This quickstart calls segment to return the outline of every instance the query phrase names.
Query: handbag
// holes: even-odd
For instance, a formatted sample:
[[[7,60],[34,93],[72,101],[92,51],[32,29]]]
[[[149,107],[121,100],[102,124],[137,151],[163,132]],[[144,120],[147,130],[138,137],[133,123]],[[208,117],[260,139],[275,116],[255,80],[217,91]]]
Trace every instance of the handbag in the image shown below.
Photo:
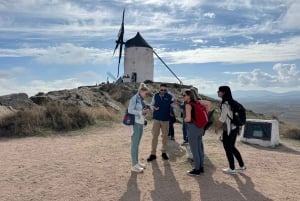
[[[135,121],[135,115],[128,113],[128,109],[127,109],[123,118],[123,124],[128,126],[133,125],[134,125]]]

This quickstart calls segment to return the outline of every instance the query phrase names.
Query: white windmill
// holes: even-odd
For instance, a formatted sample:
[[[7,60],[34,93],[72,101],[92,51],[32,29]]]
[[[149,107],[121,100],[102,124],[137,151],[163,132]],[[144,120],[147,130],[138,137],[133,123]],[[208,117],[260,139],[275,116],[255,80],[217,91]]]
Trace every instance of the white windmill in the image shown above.
[[[124,71],[124,75],[122,77],[122,82],[142,82],[146,80],[153,81],[154,75],[154,60],[153,55],[154,53],[157,57],[179,81],[181,85],[183,83],[170,68],[166,64],[158,55],[148,43],[144,39],[138,31],[136,36],[124,42],[123,38],[124,36],[124,20],[125,10],[124,8],[123,13],[121,27],[119,31],[118,38],[116,41],[116,46],[113,55],[120,44],[118,64],[118,72],[117,77],[119,77],[119,71],[122,54],[123,45],[125,45]]]

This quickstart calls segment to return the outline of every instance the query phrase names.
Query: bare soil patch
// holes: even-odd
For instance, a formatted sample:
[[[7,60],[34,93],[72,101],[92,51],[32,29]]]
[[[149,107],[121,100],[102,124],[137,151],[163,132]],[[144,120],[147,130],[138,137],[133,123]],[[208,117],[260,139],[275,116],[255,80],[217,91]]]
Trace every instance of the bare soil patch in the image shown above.
[[[192,167],[185,155],[185,148],[179,145],[182,141],[181,124],[175,124],[175,135],[176,141],[169,141],[169,161],[163,161],[160,156],[161,141],[159,141],[157,160],[151,163],[147,163],[147,168],[142,175],[130,171],[131,164],[130,155],[130,138],[131,132],[130,128],[120,124],[115,124],[111,127],[100,128],[95,127],[58,136],[38,137],[31,137],[19,139],[0,139],[0,146],[0,200],[7,201],[114,201],[135,201],[139,200],[146,201],[150,200],[157,201],[258,201],[269,200],[280,201],[284,200],[295,201],[300,200],[300,141],[281,139],[282,144],[276,148],[266,148],[245,144],[238,141],[237,145],[241,152],[248,169],[243,173],[235,175],[225,175],[221,170],[228,165],[222,145],[215,134],[207,133],[204,138],[205,154],[205,173],[199,177],[190,177],[185,173]],[[140,146],[140,159],[146,163],[146,159],[150,153],[151,143],[151,121],[146,128]]]

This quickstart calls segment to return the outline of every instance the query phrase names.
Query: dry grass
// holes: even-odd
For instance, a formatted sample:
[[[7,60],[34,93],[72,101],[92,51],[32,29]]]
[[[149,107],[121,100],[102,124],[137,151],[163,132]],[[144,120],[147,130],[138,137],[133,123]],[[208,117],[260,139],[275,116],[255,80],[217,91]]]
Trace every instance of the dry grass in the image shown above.
[[[107,110],[106,108],[90,108],[72,104],[66,104],[56,101],[58,102],[52,102],[43,107],[35,107],[31,109],[25,109],[11,114],[1,119],[0,124],[0,137],[21,137],[37,135],[45,130],[64,131],[68,131],[77,129],[81,129],[90,125],[95,124],[100,121],[114,121],[117,119],[117,115],[115,112]]]

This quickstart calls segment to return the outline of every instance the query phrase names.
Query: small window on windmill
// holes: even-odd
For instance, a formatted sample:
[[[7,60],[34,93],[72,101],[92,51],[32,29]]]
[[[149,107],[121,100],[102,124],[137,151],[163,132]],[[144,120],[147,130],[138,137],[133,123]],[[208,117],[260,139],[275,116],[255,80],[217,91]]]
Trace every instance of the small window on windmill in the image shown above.
[[[272,124],[273,123],[263,122],[257,122],[247,121],[245,125],[244,132],[244,137],[247,138],[251,138],[263,140],[271,140]]]

